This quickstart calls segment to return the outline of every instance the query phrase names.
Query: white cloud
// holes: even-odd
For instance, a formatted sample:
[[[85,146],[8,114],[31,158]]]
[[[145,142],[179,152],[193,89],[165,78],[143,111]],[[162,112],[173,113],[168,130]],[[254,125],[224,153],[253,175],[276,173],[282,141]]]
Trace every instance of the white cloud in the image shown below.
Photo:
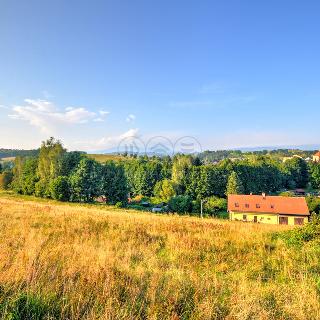
[[[126,138],[134,137],[138,137],[139,129],[137,128],[133,128],[121,134],[112,136],[108,136],[100,138],[96,140],[78,141],[73,144],[73,148],[76,149],[87,151],[101,150],[106,149],[116,148],[121,141],[122,140]]]
[[[83,107],[67,107],[64,111],[60,111],[52,102],[45,100],[37,99],[39,100],[29,99],[25,99],[25,105],[21,106],[14,106],[11,110],[15,113],[8,115],[12,119],[17,119],[24,120],[28,122],[33,126],[40,128],[41,131],[45,133],[51,133],[57,126],[65,124],[83,124],[93,120],[93,121],[97,121],[104,120],[100,117],[97,117],[97,113],[90,111]]]
[[[0,109],[10,109],[10,108],[4,105],[0,105]]]
[[[105,116],[109,114],[110,112],[109,111],[101,110],[100,109],[99,113],[101,116]]]
[[[126,119],[126,122],[133,122],[136,118],[136,116],[132,114],[129,114]]]

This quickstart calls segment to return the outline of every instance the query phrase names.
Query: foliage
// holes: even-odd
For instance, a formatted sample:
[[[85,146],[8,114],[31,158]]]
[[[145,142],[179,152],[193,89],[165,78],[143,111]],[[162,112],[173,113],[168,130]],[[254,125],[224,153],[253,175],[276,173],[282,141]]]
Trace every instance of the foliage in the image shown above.
[[[316,240],[319,241],[320,239],[320,217],[314,214],[313,214],[311,218],[311,222],[310,222],[302,227],[298,228],[296,228],[283,232],[273,234],[275,238],[279,238],[283,240],[286,244],[296,246],[300,246],[304,243]]]
[[[128,198],[128,193],[127,182],[123,165],[121,164],[117,164],[113,161],[109,161],[101,167],[100,187],[99,194],[106,197],[107,201],[112,204],[117,202],[126,203]]]
[[[171,198],[168,203],[169,208],[171,211],[183,214],[187,213],[192,211],[192,199],[188,196],[179,195]]]
[[[240,179],[237,173],[236,172],[232,172],[229,177],[228,180],[226,192],[227,195],[232,194],[240,194],[244,193],[244,188]]]
[[[186,190],[186,188],[188,180],[188,175],[192,168],[192,158],[191,156],[183,155],[178,155],[174,158],[173,162],[172,171],[172,180],[175,185],[176,185],[177,193],[179,194],[183,194]]]
[[[218,212],[226,212],[227,210],[227,200],[222,198],[219,198],[215,196],[211,196],[213,197],[206,198],[203,205],[203,209],[204,213],[209,215],[212,216],[216,216]]]
[[[279,195],[279,196],[288,197],[294,197],[295,196],[294,192],[290,191],[283,191],[285,192],[281,192]]]
[[[40,150],[38,160],[38,169],[37,171],[39,179],[39,185],[37,188],[37,193],[39,196],[50,197],[50,189],[49,187],[51,180],[56,178],[61,175],[62,169],[62,159],[66,151],[63,147],[61,142],[52,137],[46,141],[43,141]]]
[[[319,197],[309,196],[305,198],[306,199],[308,206],[310,212],[314,212],[315,213],[320,214],[320,199]]]
[[[172,197],[176,195],[175,187],[174,183],[171,180],[165,179],[156,183],[154,190],[154,195],[160,199],[165,202],[168,202]]]
[[[0,175],[0,189],[7,190],[8,190],[13,179],[13,174],[12,170],[6,169]]]
[[[306,162],[303,159],[296,157],[293,158],[288,160],[284,163],[284,171],[288,176],[288,180],[287,184],[289,188],[303,188],[307,186],[309,179],[308,167]]]
[[[75,170],[70,177],[71,191],[71,200],[76,201],[93,202],[94,198],[99,196],[99,181],[101,170],[101,165],[94,160],[86,158],[83,158]]]
[[[64,176],[60,176],[50,181],[52,182],[50,184],[50,189],[51,197],[56,200],[63,201],[68,201],[70,198],[70,188],[69,181],[68,177]]]
[[[310,179],[312,187],[315,188],[320,189],[320,164],[318,163],[311,163],[310,168]]]

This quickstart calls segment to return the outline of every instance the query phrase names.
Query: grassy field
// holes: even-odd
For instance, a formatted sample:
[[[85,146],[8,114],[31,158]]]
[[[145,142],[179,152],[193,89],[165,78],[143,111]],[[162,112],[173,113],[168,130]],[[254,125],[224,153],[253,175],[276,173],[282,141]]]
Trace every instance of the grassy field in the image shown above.
[[[118,161],[121,160],[126,160],[130,159],[129,157],[125,157],[120,155],[110,154],[87,154],[88,157],[94,159],[99,162],[103,163],[110,160]]]
[[[299,248],[286,246],[281,240],[273,240],[272,233],[284,229],[279,226],[272,226],[208,219],[150,214],[103,206],[64,204],[43,200],[38,202],[2,193],[0,197],[0,319],[7,319],[308,319],[320,319],[319,285],[320,277],[320,247],[309,243]]]

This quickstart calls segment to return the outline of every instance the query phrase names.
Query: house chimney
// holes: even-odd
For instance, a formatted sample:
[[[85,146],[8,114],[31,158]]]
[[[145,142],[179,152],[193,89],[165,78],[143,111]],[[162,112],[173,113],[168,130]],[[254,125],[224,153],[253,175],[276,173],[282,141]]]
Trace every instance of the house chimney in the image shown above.
[[[253,195],[252,191],[251,193],[250,191],[250,195]]]
[[[262,193],[263,200],[264,199],[266,199],[266,193]]]

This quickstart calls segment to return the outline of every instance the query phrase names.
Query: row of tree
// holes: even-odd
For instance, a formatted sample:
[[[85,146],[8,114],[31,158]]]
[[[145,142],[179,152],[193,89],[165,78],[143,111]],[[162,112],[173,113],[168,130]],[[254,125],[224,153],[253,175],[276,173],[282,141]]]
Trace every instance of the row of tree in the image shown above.
[[[310,182],[314,188],[320,188],[320,164],[308,164],[301,158],[293,158],[283,163],[269,156],[257,156],[242,160],[232,161],[228,159],[221,161],[217,164],[204,164],[200,158],[183,155],[178,155],[172,158],[144,157],[131,158],[124,161],[109,161],[102,164],[80,152],[67,152],[60,141],[51,138],[41,144],[38,156],[30,157],[16,157],[14,166],[12,170],[7,169],[0,176],[0,187],[12,189],[18,193],[67,201],[91,202],[98,197],[103,197],[110,203],[126,203],[128,199],[141,195],[154,198],[170,204],[174,211],[191,210],[191,201],[197,201],[196,207],[201,199],[205,199],[214,207],[222,205],[221,199],[232,193],[274,193],[284,190],[299,188],[305,188]]]

